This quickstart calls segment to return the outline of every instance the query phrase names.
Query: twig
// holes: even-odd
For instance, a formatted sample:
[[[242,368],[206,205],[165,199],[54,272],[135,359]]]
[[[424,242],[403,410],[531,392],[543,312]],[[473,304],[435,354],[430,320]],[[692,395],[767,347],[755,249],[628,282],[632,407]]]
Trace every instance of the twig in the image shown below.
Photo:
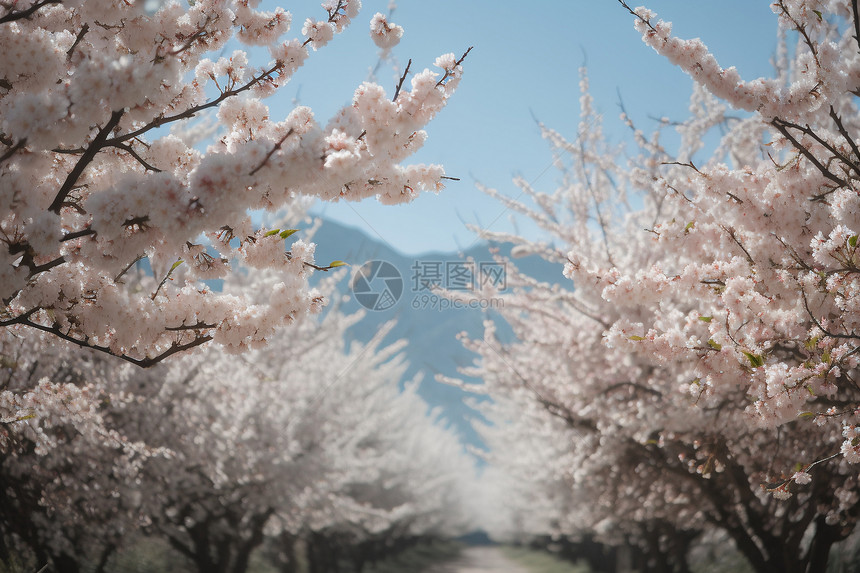
[[[72,56],[74,51],[85,35],[89,31],[89,26],[85,22],[81,29],[77,35],[75,40],[73,44],[66,54],[69,60]]]
[[[857,161],[860,161],[860,150],[854,140],[850,136],[844,126],[840,118],[835,111],[832,105],[830,107],[830,116],[833,120],[838,130],[845,140],[847,141],[853,152]],[[856,6],[856,0],[855,1],[855,8]]]
[[[26,146],[26,140],[22,139],[5,153],[0,157],[0,163],[2,163],[8,159],[18,151]]]
[[[273,154],[279,150],[286,139],[295,131],[291,127],[288,131],[275,145],[267,154],[261,163],[250,172],[248,176],[253,176],[257,172],[267,163]]]
[[[720,225],[721,227],[731,238],[739,247],[744,253],[748,261],[752,267],[755,267],[755,262],[752,257],[748,251],[736,236],[736,232],[734,228]]]
[[[139,255],[124,268],[113,280],[114,283],[118,283],[119,280],[129,269],[146,256],[145,254]]]
[[[90,344],[87,340],[80,340],[70,335],[63,332],[56,326],[49,327],[27,320],[19,323],[27,326],[49,333],[74,344],[114,356],[143,368],[147,368],[167,358],[172,355],[201,345],[213,339],[212,335],[197,336],[192,341],[182,344],[175,342],[165,351],[154,357],[149,357],[142,359],[137,359],[124,354],[117,354],[107,347]]]
[[[652,31],[656,33],[658,31],[654,27],[650,22],[650,21],[646,19],[641,16],[636,12],[623,0],[619,0],[619,2],[629,13],[637,18],[642,22],[648,26]]]
[[[787,128],[787,123],[775,117],[770,123],[785,137],[790,141],[795,148],[803,155],[827,178],[834,182],[840,187],[844,187],[848,186],[847,182],[831,172],[805,147],[798,142],[789,132]]]
[[[152,129],[183,119],[191,118],[201,111],[218,105],[223,101],[228,98],[239,94],[250,89],[265,79],[269,79],[274,72],[281,68],[281,65],[275,64],[272,68],[251,79],[245,84],[238,88],[226,90],[220,94],[218,98],[206,103],[191,107],[183,112],[170,116],[157,118],[148,124],[138,129],[127,134],[108,139],[103,144],[114,146],[117,144],[139,136],[147,132]]]
[[[821,68],[821,66],[815,46],[807,32],[805,24],[801,24],[794,16],[793,17],[785,5],[783,0],[779,0],[776,4],[782,11],[787,18],[791,21],[794,26],[796,31],[803,37],[806,44],[809,48],[817,66]],[[854,1],[856,5],[856,0],[854,0]]]
[[[142,158],[139,155],[130,145],[123,143],[119,143],[113,146],[125,151],[131,155],[135,159],[148,171],[160,172],[163,171],[151,165]]]
[[[0,24],[11,22],[16,20],[29,18],[34,13],[46,5],[62,3],[62,0],[43,0],[34,4],[28,9],[17,12],[12,12],[0,18]]]
[[[178,259],[171,267],[156,289],[151,296],[151,300],[155,300],[157,295],[160,290],[169,279],[172,273],[183,261],[182,259]]]
[[[396,101],[399,95],[408,73],[411,66],[412,61],[413,60],[409,59],[406,67],[397,85],[392,101]]]
[[[674,161],[669,162],[661,162],[661,165],[675,165],[680,166],[689,167],[696,171],[696,172],[701,174],[701,171],[694,165],[692,161],[684,162]]]
[[[202,322],[199,322],[193,325],[183,325],[176,327],[165,327],[165,330],[170,331],[182,331],[202,329],[208,329],[215,328],[215,324],[206,323]]]
[[[809,308],[808,301],[805,291],[805,289],[801,288],[801,293],[805,309],[809,317],[815,326],[824,334],[829,337],[839,339],[860,339],[860,335],[854,333],[846,334],[833,333],[825,329],[815,317]]]
[[[463,54],[454,64],[451,70],[446,70],[442,78],[437,82],[436,87],[440,86],[444,84],[450,75],[452,70],[461,65],[461,64],[474,47],[475,46],[470,46]]]
[[[808,124],[804,127],[794,123],[785,121],[775,117],[773,121],[777,121],[783,125],[797,130],[811,137],[847,166],[860,174],[860,169],[856,164],[852,162],[831,144],[819,136]],[[843,136],[848,139],[847,134]]]

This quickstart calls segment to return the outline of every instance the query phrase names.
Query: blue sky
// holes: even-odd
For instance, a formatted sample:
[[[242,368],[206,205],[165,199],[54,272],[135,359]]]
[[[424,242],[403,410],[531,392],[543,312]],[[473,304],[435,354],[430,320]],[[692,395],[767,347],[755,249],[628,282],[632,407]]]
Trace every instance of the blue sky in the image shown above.
[[[559,2],[525,2],[514,0],[400,0],[391,20],[405,28],[405,36],[393,53],[403,65],[411,58],[414,71],[431,66],[436,56],[450,51],[459,55],[470,46],[475,46],[465,63],[464,79],[446,109],[428,126],[429,140],[412,162],[442,163],[449,175],[462,178],[437,195],[427,194],[409,205],[392,207],[372,201],[320,205],[315,212],[359,228],[407,254],[466,249],[476,240],[463,222],[482,224],[496,230],[511,230],[510,214],[475,188],[475,180],[516,197],[518,190],[510,181],[518,173],[541,190],[552,191],[556,181],[549,154],[531,114],[569,137],[575,132],[579,110],[578,67],[587,62],[595,104],[605,118],[605,132],[619,142],[627,132],[618,120],[618,92],[636,123],[648,131],[656,124],[649,117],[684,118],[692,86],[688,77],[644,45],[633,27],[632,18],[615,0],[570,0]],[[770,60],[775,49],[776,21],[768,0],[654,0],[645,4],[672,23],[677,36],[702,38],[724,66],[735,65],[745,79],[772,74]],[[361,14],[346,32],[314,54],[281,92],[268,101],[274,116],[288,113],[296,100],[313,108],[321,124],[337,109],[350,102],[353,92],[377,61],[377,50],[370,39],[367,26],[374,12],[388,13],[388,0],[364,0]],[[319,2],[303,0],[284,5],[293,13],[294,36],[307,16],[323,17]],[[391,67],[381,69],[377,80],[392,93],[396,78]]]

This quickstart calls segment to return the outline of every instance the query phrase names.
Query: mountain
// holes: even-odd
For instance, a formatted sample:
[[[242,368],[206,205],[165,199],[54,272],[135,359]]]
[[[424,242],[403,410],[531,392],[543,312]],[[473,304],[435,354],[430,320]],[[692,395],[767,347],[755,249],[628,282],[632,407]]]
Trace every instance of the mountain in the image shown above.
[[[461,253],[436,252],[415,256],[404,255],[388,244],[369,236],[363,231],[326,219],[313,237],[318,261],[342,260],[350,264],[350,276],[338,284],[338,291],[344,295],[341,307],[347,314],[364,308],[366,315],[347,334],[353,340],[364,342],[371,338],[384,323],[396,319],[396,324],[385,342],[407,339],[408,343],[405,352],[409,365],[405,379],[421,374],[423,378],[419,392],[432,408],[437,408],[460,435],[463,442],[480,447],[482,443],[468,421],[478,414],[463,401],[477,399],[455,387],[437,382],[436,374],[463,378],[457,369],[472,364],[475,356],[464,349],[455,336],[463,331],[472,337],[481,337],[483,330],[482,323],[493,310],[477,308],[450,308],[450,301],[440,299],[425,286],[430,282],[455,289],[466,287],[471,280],[492,280],[500,290],[504,288],[505,267],[495,262],[486,243],[478,244]],[[527,257],[516,261],[517,266],[539,280],[564,283],[560,267],[537,257]],[[509,257],[510,245],[498,245],[500,255]],[[466,378],[472,384],[480,381]]]

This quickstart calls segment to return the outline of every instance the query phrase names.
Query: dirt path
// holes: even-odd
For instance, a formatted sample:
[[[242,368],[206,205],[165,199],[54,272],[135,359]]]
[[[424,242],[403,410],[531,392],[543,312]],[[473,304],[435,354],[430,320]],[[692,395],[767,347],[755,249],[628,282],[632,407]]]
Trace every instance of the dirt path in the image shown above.
[[[438,566],[427,571],[427,573],[529,573],[525,568],[506,558],[500,549],[495,547],[474,547],[465,549],[457,560]]]

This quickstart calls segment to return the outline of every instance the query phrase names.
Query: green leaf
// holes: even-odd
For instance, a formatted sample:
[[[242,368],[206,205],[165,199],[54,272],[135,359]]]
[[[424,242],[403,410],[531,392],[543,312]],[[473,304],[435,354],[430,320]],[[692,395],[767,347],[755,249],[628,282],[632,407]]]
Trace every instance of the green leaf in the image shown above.
[[[699,316],[698,318],[699,320],[704,322],[709,323],[711,322],[713,317],[709,316]]]
[[[819,21],[822,21],[823,19],[822,12],[817,10],[812,10],[814,14],[818,17]]]
[[[172,272],[173,271],[184,262],[183,259],[178,259],[172,266],[168,274]]]
[[[744,355],[748,358],[752,367],[757,368],[763,366],[764,362],[764,358],[762,356],[750,353],[751,352],[742,351]]]
[[[641,336],[637,336],[636,335],[628,337],[629,340],[636,341],[641,341],[646,340],[646,338]]]
[[[849,247],[853,248],[857,248],[856,247],[858,243],[858,235],[853,235],[848,239],[848,243]]]
[[[817,336],[816,336],[804,342],[804,347],[809,351],[813,351],[816,347],[819,341],[819,337]]]
[[[700,384],[701,386],[701,382],[700,378],[696,378],[691,381],[691,384],[699,386]]]
[[[811,418],[815,416],[816,415],[812,412],[806,411],[801,413],[797,416],[800,418]]]
[[[695,226],[695,222],[693,221],[686,223],[685,230],[684,228],[685,233],[689,232]]]
[[[281,231],[279,234],[282,239],[285,239],[297,232],[298,232],[298,229],[286,229],[288,230]]]
[[[821,356],[821,361],[824,363],[830,363],[831,361],[831,355],[829,351],[824,351]]]
[[[275,235],[280,233],[280,229],[274,229],[269,231],[264,234],[264,237],[267,237]]]
[[[799,472],[803,470],[805,466],[802,463],[798,462],[797,462],[794,467],[794,472]]]
[[[814,396],[816,395],[815,393],[810,386],[806,386],[807,391],[811,394],[810,395]]]
[[[708,340],[708,345],[715,350],[719,351],[723,348],[722,347],[719,343],[715,342],[712,338]]]
[[[349,266],[347,265],[349,264],[339,260],[336,260],[331,262],[328,266],[330,268],[334,268],[344,266]]]

